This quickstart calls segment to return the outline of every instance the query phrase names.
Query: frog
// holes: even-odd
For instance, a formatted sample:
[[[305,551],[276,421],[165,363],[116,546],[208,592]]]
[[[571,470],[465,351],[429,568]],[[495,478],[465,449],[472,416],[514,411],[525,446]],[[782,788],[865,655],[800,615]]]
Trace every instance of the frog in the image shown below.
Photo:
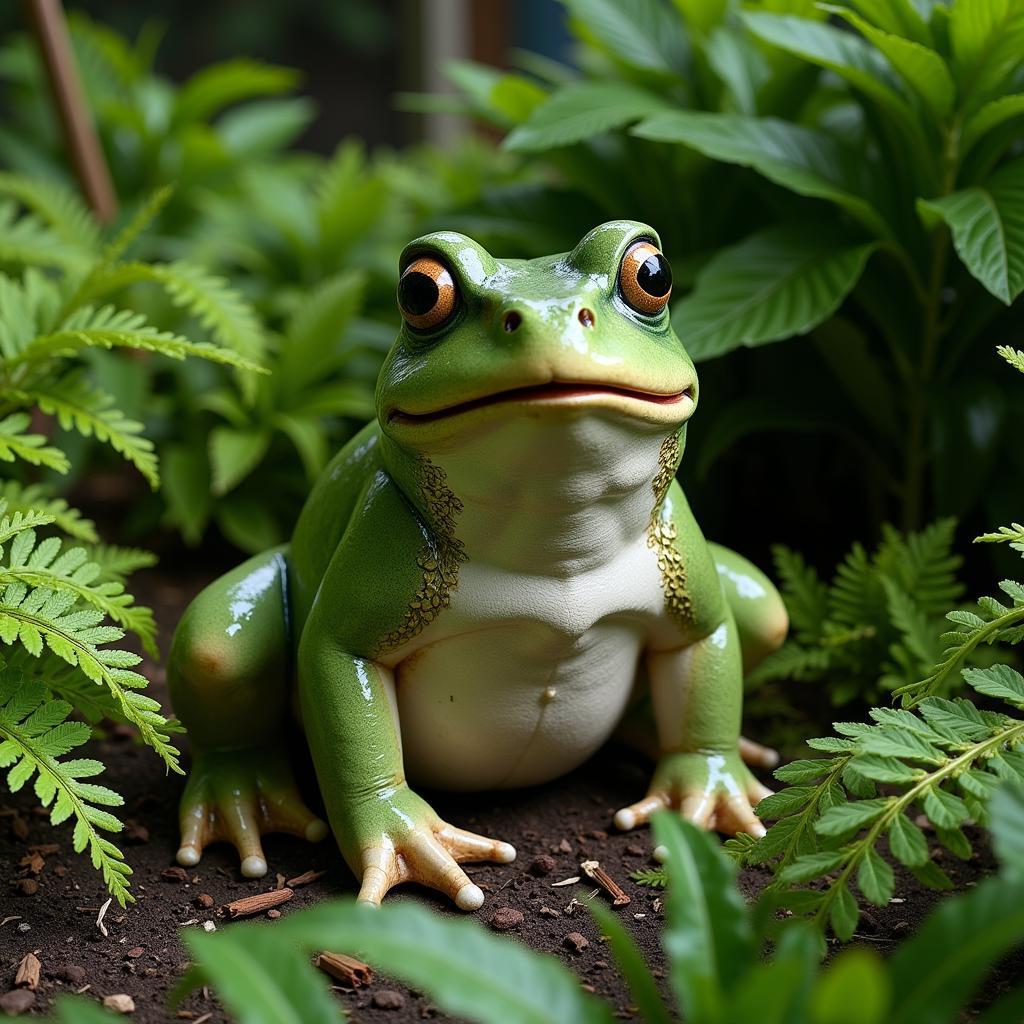
[[[671,324],[672,271],[655,230],[639,221],[615,220],[591,229],[570,252],[534,259],[499,259],[465,234],[442,230],[416,238],[400,253],[397,293],[401,327],[379,373],[374,419],[344,445],[313,486],[288,543],[257,555],[201,590],[177,624],[167,664],[171,701],[190,738],[192,765],[181,799],[179,864],[192,868],[212,841],[233,843],[245,877],[261,877],[269,870],[261,838],[282,831],[317,843],[332,834],[358,883],[358,901],[376,906],[396,886],[412,882],[437,890],[466,912],[480,908],[485,896],[463,869],[466,862],[510,863],[517,853],[509,838],[485,836],[444,820],[421,793],[447,790],[473,793],[542,785],[579,768],[615,737],[645,751],[655,763],[650,789],[613,816],[617,829],[633,830],[664,810],[725,834],[765,834],[754,807],[769,791],[750,769],[775,764],[776,752],[739,735],[744,674],[783,643],[788,626],[785,605],[768,577],[744,556],[706,540],[676,478],[699,393],[695,366]],[[312,763],[327,821],[311,809],[295,781],[295,748],[304,744]]]

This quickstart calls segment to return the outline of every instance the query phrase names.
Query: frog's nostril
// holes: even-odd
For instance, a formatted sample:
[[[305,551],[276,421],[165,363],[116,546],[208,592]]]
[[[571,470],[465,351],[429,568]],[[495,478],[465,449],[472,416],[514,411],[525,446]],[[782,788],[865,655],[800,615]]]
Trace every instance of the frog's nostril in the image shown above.
[[[589,308],[583,307],[578,314],[578,319],[582,326],[586,328],[592,328],[595,322],[594,313]]]
[[[505,331],[509,333],[513,332],[519,327],[522,322],[522,317],[517,311],[507,311],[503,318],[503,327]]]

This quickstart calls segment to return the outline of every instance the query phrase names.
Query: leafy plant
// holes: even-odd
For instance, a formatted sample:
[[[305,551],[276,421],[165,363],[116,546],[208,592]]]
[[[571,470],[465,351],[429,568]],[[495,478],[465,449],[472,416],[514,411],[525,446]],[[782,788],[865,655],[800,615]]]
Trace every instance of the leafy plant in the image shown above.
[[[855,474],[877,520],[896,511],[904,528],[921,528],[934,501],[945,514],[965,515],[977,501],[1003,495],[993,468],[1012,454],[1021,414],[971,361],[971,354],[1012,332],[1024,279],[1021,136],[1024,7],[1019,0],[998,2],[782,4],[711,0],[670,4],[656,0],[563,0],[581,52],[582,75],[535,60],[523,64],[528,74],[455,69],[469,109],[507,133],[504,148],[548,166],[606,216],[632,215],[658,226],[677,274],[673,324],[692,356],[701,362],[809,332],[813,343],[737,364],[727,373],[704,369],[720,411],[692,439],[691,458],[705,470],[740,437],[764,431],[788,431],[791,460],[842,459]]]
[[[735,868],[711,836],[663,811],[654,822],[658,839],[666,848],[669,883],[663,941],[675,1011],[670,1010],[638,948],[614,912],[595,901],[587,903],[622,972],[641,1018],[651,1024],[666,1024],[678,1015],[692,1024],[712,1024],[756,1017],[793,1024],[831,1024],[839,1020],[878,1024],[939,1024],[956,1019],[990,966],[1024,941],[1024,882],[1008,859],[1004,876],[985,881],[972,892],[947,900],[888,961],[867,947],[845,950],[822,968],[816,935],[803,924],[789,925],[777,936],[769,904],[748,910],[735,884]],[[242,924],[217,933],[184,932],[195,961],[178,992],[210,983],[240,1022],[295,1020],[340,1021],[344,1014],[308,961],[310,951],[328,949],[358,954],[383,971],[423,991],[444,1011],[472,1021],[529,1024],[570,1021],[611,1022],[612,1008],[581,989],[577,977],[551,957],[533,952],[514,941],[489,934],[476,920],[443,918],[414,903],[390,903],[378,910],[343,901],[306,910],[273,924]],[[1011,857],[1024,841],[1024,790],[1005,788],[993,805],[998,851]],[[61,1002],[56,1019],[66,1024],[92,1024],[92,1007],[82,1000]],[[1019,988],[1003,997],[991,1011],[993,1021],[1007,1019],[1023,995]]]

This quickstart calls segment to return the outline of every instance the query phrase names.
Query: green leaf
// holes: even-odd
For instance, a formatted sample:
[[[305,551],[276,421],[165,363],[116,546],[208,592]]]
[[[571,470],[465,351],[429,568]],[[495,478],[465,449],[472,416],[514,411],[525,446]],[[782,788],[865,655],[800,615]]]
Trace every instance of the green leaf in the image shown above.
[[[844,209],[880,238],[891,234],[887,222],[874,204],[867,165],[863,157],[848,151],[836,140],[822,132],[773,118],[685,111],[672,111],[653,115],[632,129],[632,134],[657,141],[681,143],[713,159],[752,168],[773,182],[800,195],[826,200]]]
[[[754,943],[744,903],[735,884],[735,869],[708,834],[671,813],[663,812],[653,818],[656,841],[667,849],[666,867],[669,877],[666,924],[663,944],[671,966],[671,981],[684,1016],[693,1019],[714,1019],[732,985],[752,963]]]
[[[219,118],[216,125],[216,131],[224,146],[235,159],[250,159],[269,156],[290,146],[317,117],[316,103],[306,97],[295,98],[255,101],[229,111]]]
[[[774,777],[781,781],[789,783],[796,783],[811,782],[821,778],[837,765],[836,759],[820,758],[822,759],[799,759],[782,766],[775,770]]]
[[[898,726],[886,726],[874,729],[864,737],[862,745],[865,752],[898,758],[909,758],[935,764],[943,763],[945,755],[917,733]]]
[[[298,82],[298,73],[291,69],[271,65],[247,58],[237,58],[208,66],[192,76],[181,88],[174,103],[173,120],[176,125],[204,120],[229,105],[242,100],[260,96],[269,96],[291,91]]]
[[[904,127],[917,133],[917,122],[914,114],[904,99],[889,67],[876,50],[861,38],[826,23],[803,18],[762,12],[746,11],[741,14],[742,21],[759,38],[810,63],[834,72],[895,116]]]
[[[938,828],[945,829],[952,829],[957,827],[969,818],[968,809],[962,800],[958,797],[937,786],[933,786],[926,793],[921,803],[922,809],[931,822]]]
[[[30,414],[19,412],[5,416],[0,422],[0,461],[13,462],[19,459],[32,465],[47,467],[61,473],[67,473],[71,464],[62,450],[46,444],[47,439],[44,435],[24,433],[31,423]]]
[[[869,753],[865,753],[855,757],[849,764],[856,771],[867,778],[875,781],[887,783],[909,783],[921,774],[921,770],[910,767],[896,757]]]
[[[209,455],[212,472],[212,489],[214,494],[223,495],[231,490],[254,470],[266,454],[271,441],[271,433],[265,430],[241,429],[225,426],[217,426],[209,432]]]
[[[828,5],[826,9],[841,16],[858,30],[887,59],[893,70],[902,77],[927,105],[935,117],[940,120],[946,118],[952,110],[956,94],[956,87],[946,63],[938,53],[918,43],[884,31],[873,26],[855,13],[847,9]]]
[[[1004,873],[1024,880],[1024,785],[1017,783],[1003,783],[996,792],[990,804],[990,824],[994,851],[1002,866]]]
[[[655,95],[637,87],[611,82],[570,84],[556,92],[545,102],[535,109],[526,122],[518,126],[509,134],[504,143],[505,148],[515,151],[533,152],[570,145],[633,123],[666,107],[665,103]]]
[[[223,1002],[237,1018],[249,1024],[308,1024],[313,1021],[340,1024],[345,1018],[341,1007],[329,992],[326,979],[311,967],[305,955],[264,924],[238,926],[219,933],[206,933],[196,929],[185,929],[182,933],[186,945],[200,964],[201,977],[212,984]]]
[[[716,357],[743,345],[753,347],[803,334],[832,314],[855,284],[874,245],[854,244],[826,231],[788,225],[766,229],[718,253],[699,276],[693,292],[675,304],[672,310],[672,326],[695,362]]]
[[[893,982],[894,1004],[888,1024],[946,1024],[954,1019],[958,1008],[963,1006],[987,969],[1000,957],[1024,941],[1024,882],[1001,878],[984,881],[969,893],[945,900],[929,917],[914,937],[899,948],[890,961],[890,974]]]
[[[633,1002],[639,1010],[645,1024],[670,1024],[672,1019],[658,991],[657,985],[646,962],[632,937],[612,911],[596,900],[590,900],[586,906],[593,917],[602,935],[608,937],[610,947],[621,974],[627,983]]]
[[[853,936],[859,917],[859,910],[855,901],[846,884],[840,884],[835,890],[829,912],[829,922],[834,933],[841,941],[849,941]]]
[[[927,841],[921,829],[905,815],[901,813],[894,816],[889,831],[889,843],[892,854],[899,862],[909,867],[918,867],[924,865],[928,860],[929,855]]]
[[[581,990],[577,977],[550,956],[540,955],[513,940],[488,934],[473,918],[444,918],[429,908],[412,903],[391,903],[378,909],[347,902],[321,905],[275,923],[272,931],[308,949],[355,953],[379,970],[429,994],[432,1001],[448,1014],[489,1024],[558,1024],[575,1020],[606,1024],[613,1022],[610,1007]]]
[[[932,46],[932,33],[913,0],[850,0],[851,5],[859,10],[866,19],[886,32],[912,40],[926,46]]]
[[[1024,289],[1024,159],[1019,159],[998,169],[984,185],[973,186],[936,199],[918,199],[916,206],[924,219],[930,214],[941,218],[951,230],[955,249],[970,273],[993,295],[1009,306]]]
[[[1024,116],[1024,94],[1018,93],[1000,97],[985,104],[966,120],[961,137],[961,153],[965,154],[990,131],[1001,124],[1016,117]]]
[[[842,836],[850,832],[855,831],[871,823],[881,815],[891,803],[891,798],[876,798],[845,803],[829,808],[815,824],[815,829],[819,834],[827,836]]]
[[[859,889],[868,901],[877,906],[886,906],[892,897],[894,889],[894,875],[891,866],[872,848],[867,848],[858,869],[857,882]]]
[[[891,997],[891,988],[883,962],[873,950],[862,948],[843,949],[818,977],[812,998],[812,1018],[815,1024],[886,1024]]]
[[[846,851],[824,851],[804,855],[782,868],[777,877],[778,882],[788,885],[810,881],[820,877],[840,867],[846,859],[847,855]]]
[[[1024,706],[1024,677],[1009,666],[1002,663],[986,668],[971,668],[963,670],[963,676],[970,686],[980,693],[1001,699],[1017,706]]]
[[[1024,12],[1016,0],[959,0],[951,7],[949,29],[955,65],[964,98],[971,98],[977,94],[984,94],[999,87],[1012,69],[1019,66],[1024,59]]]

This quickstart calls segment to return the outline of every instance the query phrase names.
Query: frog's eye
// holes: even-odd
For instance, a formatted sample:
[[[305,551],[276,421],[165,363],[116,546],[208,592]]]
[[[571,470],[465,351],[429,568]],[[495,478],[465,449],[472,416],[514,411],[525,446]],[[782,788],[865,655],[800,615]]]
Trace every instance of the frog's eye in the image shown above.
[[[670,298],[672,287],[672,275],[670,266],[664,255],[649,241],[638,241],[629,248],[623,258],[619,275],[619,285],[622,296],[628,305],[639,312],[649,315],[655,315],[665,308]]]
[[[453,313],[456,303],[456,290],[452,276],[444,264],[434,257],[423,256],[414,260],[403,272],[398,287],[398,305],[403,318],[411,327],[421,330],[431,330],[443,324]]]

